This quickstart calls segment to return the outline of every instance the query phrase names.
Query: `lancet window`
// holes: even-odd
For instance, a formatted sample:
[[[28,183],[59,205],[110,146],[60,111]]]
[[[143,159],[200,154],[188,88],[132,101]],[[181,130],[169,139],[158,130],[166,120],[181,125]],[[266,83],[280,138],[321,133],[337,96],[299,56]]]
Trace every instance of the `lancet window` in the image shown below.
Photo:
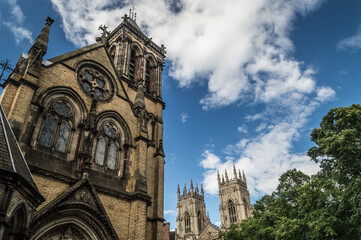
[[[198,224],[198,228],[200,234],[202,231],[202,217],[200,212],[198,212],[197,216]]]
[[[131,53],[129,64],[129,79],[130,81],[134,81],[134,82],[137,80],[135,79],[137,66],[136,67],[137,63],[136,52],[134,48],[133,50],[132,48]]]
[[[73,125],[73,113],[71,105],[67,101],[63,100],[56,100],[52,102],[47,110],[40,135],[38,141],[39,145],[50,148],[57,151],[65,153],[67,149],[71,128]]]
[[[191,225],[190,214],[189,216],[188,212],[186,212],[184,220],[185,222],[185,232],[191,232]]]
[[[228,209],[230,218],[230,222],[233,223],[237,222],[237,219],[236,208],[233,202],[230,200],[228,204]]]
[[[119,135],[119,131],[115,125],[111,122],[106,122],[101,126],[96,147],[95,154],[95,162],[98,166],[102,166],[106,169],[115,170],[119,167],[119,160],[120,153],[119,140],[120,136]]]

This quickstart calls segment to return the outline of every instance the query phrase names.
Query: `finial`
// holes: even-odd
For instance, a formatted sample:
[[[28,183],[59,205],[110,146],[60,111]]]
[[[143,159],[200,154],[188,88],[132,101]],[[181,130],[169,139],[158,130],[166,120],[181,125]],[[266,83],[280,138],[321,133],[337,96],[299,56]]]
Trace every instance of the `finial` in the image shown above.
[[[191,178],[191,182],[190,191],[192,195],[194,193],[193,188],[193,183]]]
[[[197,185],[196,183],[195,194],[198,195],[199,195],[198,183]]]
[[[135,13],[134,16],[134,21],[136,21],[136,17],[137,13]]]
[[[178,183],[177,194],[179,199],[180,197],[180,188]]]
[[[237,177],[237,173],[234,163],[233,166],[234,180],[238,181],[236,180],[238,180]]]
[[[225,171],[225,175],[226,181],[228,184],[229,180],[228,175],[226,170]]]
[[[242,171],[243,175],[243,179],[244,183],[247,183],[246,177],[243,169]]]
[[[201,196],[204,197],[204,193],[203,186],[201,183]]]
[[[223,185],[225,181],[224,180],[224,176],[222,174],[222,183]]]
[[[220,176],[218,168],[217,170],[217,178],[218,184],[219,186],[221,182],[220,181]]]
[[[186,196],[187,195],[186,184],[184,184],[183,195],[184,196]]]
[[[240,170],[238,170],[239,179],[242,181],[242,176]]]

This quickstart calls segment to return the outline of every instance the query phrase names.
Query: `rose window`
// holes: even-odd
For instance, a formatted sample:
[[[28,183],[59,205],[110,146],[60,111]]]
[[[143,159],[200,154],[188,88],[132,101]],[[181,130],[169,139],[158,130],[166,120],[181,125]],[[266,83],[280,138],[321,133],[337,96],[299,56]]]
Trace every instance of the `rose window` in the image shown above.
[[[95,69],[88,67],[84,67],[82,68],[81,68],[78,75],[78,79],[80,84],[82,88],[89,96],[98,100],[106,100],[110,98],[112,94],[111,89],[111,81],[103,74],[99,71]]]

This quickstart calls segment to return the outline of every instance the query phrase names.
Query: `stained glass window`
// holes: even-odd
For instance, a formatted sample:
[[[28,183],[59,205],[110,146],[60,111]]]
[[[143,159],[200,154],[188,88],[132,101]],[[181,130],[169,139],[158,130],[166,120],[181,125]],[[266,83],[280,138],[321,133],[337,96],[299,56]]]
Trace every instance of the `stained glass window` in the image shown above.
[[[97,146],[95,158],[95,162],[100,165],[102,165],[104,164],[104,160],[106,147],[106,142],[104,138],[99,138]]]
[[[117,147],[115,143],[113,142],[112,142],[109,147],[108,152],[107,164],[108,168],[114,170],[115,168],[116,163]]]
[[[63,152],[65,152],[66,148],[66,146],[68,138],[70,131],[70,126],[68,122],[65,121],[61,123],[59,130],[59,132],[57,140],[55,147],[56,150]]]
[[[228,206],[229,214],[230,218],[230,222],[233,223],[237,222],[236,208],[233,202],[231,201],[229,201]]]
[[[189,214],[186,212],[185,219],[185,232],[191,232],[191,222]]]
[[[93,68],[89,67],[84,67],[79,70],[79,72],[78,79],[81,86],[84,91],[91,97],[100,100],[110,99],[112,93],[111,92],[112,85],[110,79],[105,76],[102,72],[98,71]]]
[[[114,125],[109,124],[105,126],[105,131],[107,135],[114,138],[116,133],[116,129],[112,126]]]
[[[71,108],[64,102],[56,102],[54,108],[57,113],[63,116],[65,116],[69,115],[69,114],[71,110]]]
[[[52,115],[47,116],[43,125],[39,140],[39,144],[48,147],[50,147],[52,143],[53,136],[54,134],[57,121],[57,120],[54,114],[50,114]]]

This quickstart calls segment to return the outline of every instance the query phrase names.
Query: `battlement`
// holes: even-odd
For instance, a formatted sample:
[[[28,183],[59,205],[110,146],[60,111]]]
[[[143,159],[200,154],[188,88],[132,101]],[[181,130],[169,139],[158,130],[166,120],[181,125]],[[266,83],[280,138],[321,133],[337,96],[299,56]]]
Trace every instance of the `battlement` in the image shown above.
[[[225,174],[224,175],[220,175],[218,169],[217,172],[217,178],[219,187],[231,183],[236,183],[247,186],[247,182],[245,174],[243,170],[242,169],[242,173],[238,168],[238,175],[235,166],[236,165],[233,165],[233,179],[232,179],[228,177],[227,170],[225,170]]]
[[[180,199],[184,199],[190,197],[194,197],[202,199],[204,199],[204,192],[203,187],[201,184],[201,189],[199,192],[198,184],[196,184],[196,188],[194,189],[192,180],[191,179],[191,184],[189,190],[188,188],[188,191],[185,183],[183,190],[183,194],[181,196],[179,184],[178,183],[178,188],[177,192],[179,201]]]

